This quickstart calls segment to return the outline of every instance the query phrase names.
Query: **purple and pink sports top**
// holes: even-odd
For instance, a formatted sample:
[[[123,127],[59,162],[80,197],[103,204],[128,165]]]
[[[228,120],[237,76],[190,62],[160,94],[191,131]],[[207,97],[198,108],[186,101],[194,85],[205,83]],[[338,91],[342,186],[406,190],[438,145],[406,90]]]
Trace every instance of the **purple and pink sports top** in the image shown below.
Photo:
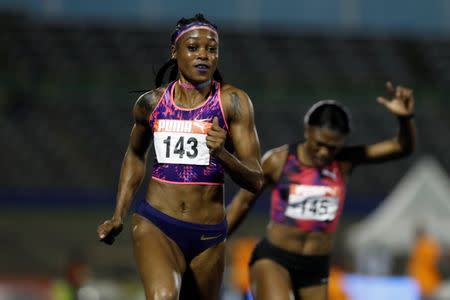
[[[282,172],[278,181],[272,190],[271,211],[271,221],[293,226],[303,231],[308,231],[335,232],[339,218],[341,214],[345,197],[345,183],[344,178],[337,161],[333,161],[325,167],[320,168],[305,166],[300,163],[297,154],[297,144],[290,144],[288,154]]]
[[[173,97],[176,80],[168,85],[149,118],[149,124],[153,134],[153,141],[156,154],[151,177],[155,180],[173,184],[191,184],[222,185],[224,181],[224,170],[218,159],[210,155],[206,142],[206,136],[214,117],[218,118],[219,126],[223,128],[229,133],[228,127],[221,102],[220,83],[212,80],[211,94],[204,103],[197,107],[190,109],[180,107],[175,104]],[[226,148],[230,149],[229,134],[227,138]]]

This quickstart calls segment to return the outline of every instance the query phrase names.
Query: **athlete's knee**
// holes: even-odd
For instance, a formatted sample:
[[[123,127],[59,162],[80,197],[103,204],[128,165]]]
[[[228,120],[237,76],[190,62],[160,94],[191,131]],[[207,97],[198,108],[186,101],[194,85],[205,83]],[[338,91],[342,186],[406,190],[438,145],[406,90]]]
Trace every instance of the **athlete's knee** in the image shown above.
[[[169,287],[154,287],[146,289],[145,294],[146,292],[146,300],[174,300],[178,299],[179,293],[178,289]]]

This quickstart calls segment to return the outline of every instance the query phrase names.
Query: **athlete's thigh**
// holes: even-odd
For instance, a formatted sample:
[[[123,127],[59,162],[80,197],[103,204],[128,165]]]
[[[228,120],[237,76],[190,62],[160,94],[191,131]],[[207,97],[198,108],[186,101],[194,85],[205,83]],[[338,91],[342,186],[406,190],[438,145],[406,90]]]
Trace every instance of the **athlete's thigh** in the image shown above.
[[[298,289],[298,294],[302,300],[327,300],[328,298],[328,285],[326,284],[318,284],[320,285],[308,286],[310,287],[305,287]]]
[[[207,249],[194,258],[187,268],[183,278],[183,282],[181,294],[183,296],[179,299],[189,299],[214,300],[218,299],[223,276],[225,256],[225,242],[223,242]]]
[[[182,275],[185,269],[185,264],[183,255],[177,245],[151,222],[138,215],[134,214],[132,219],[133,223],[132,233],[135,259],[144,287],[147,300],[152,299],[177,299],[180,291]]]
[[[291,279],[289,273],[285,268],[273,261],[268,259],[259,259],[253,263],[250,269],[250,278],[252,294],[255,300],[294,300],[294,293],[292,289]]]

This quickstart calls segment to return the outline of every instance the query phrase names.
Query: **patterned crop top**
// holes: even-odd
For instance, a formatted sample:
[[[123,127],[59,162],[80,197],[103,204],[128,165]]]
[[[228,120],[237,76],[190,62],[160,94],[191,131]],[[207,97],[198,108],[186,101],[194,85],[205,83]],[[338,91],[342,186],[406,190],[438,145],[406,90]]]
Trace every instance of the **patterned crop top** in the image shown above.
[[[328,165],[322,168],[310,167],[301,165],[297,156],[297,144],[289,145],[288,155],[284,164],[282,172],[277,183],[272,189],[271,208],[271,220],[275,222],[293,226],[303,231],[335,232],[342,210],[345,197],[345,182],[337,161],[333,161]]]
[[[190,109],[183,108],[176,105],[173,98],[174,89],[176,80],[168,85],[149,118],[149,125],[152,130],[155,153],[155,159],[152,172],[152,179],[173,184],[189,184],[222,185],[224,181],[224,170],[217,158],[210,156],[209,150],[206,144],[206,136],[214,117],[218,117],[219,126],[228,131],[228,127],[221,102],[220,83],[213,81],[211,94],[203,104],[197,107]],[[229,135],[227,140],[229,144]]]

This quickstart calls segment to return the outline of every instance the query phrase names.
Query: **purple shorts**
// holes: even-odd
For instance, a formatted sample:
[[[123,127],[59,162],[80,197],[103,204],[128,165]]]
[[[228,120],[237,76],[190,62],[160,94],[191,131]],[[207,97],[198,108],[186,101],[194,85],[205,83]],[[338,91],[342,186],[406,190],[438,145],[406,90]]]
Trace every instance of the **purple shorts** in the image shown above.
[[[179,247],[183,253],[187,262],[190,262],[192,259],[205,250],[222,242],[226,239],[227,233],[227,222],[226,217],[220,224],[199,224],[182,221],[165,214],[153,207],[144,199],[137,206],[135,212],[136,213],[150,221],[162,231],[167,236],[173,240]]]

